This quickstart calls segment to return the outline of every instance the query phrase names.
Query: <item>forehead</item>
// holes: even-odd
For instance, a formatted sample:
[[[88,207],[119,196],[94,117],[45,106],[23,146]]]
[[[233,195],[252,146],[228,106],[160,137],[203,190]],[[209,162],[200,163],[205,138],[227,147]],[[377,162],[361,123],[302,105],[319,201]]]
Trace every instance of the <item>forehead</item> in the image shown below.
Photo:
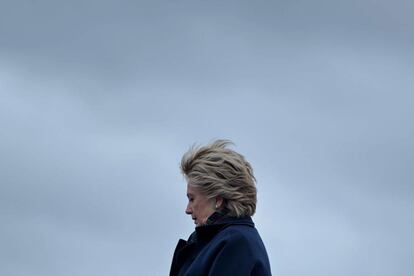
[[[193,185],[187,184],[187,195],[200,195],[200,191],[195,187]]]

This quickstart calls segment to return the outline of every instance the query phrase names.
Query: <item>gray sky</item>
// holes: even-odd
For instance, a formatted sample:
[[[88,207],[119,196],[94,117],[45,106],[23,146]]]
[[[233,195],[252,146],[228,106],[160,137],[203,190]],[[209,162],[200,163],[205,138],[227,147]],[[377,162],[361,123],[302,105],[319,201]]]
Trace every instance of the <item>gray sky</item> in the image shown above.
[[[186,184],[178,169],[181,156],[192,143],[206,143],[215,138],[230,138],[253,165],[258,183],[258,208],[254,220],[267,248],[274,274],[287,276],[308,275],[412,275],[414,254],[414,175],[414,109],[414,25],[412,1],[321,1],[48,1],[1,1],[0,9],[0,274],[13,276],[34,275],[167,275],[177,239],[188,237],[194,226],[184,213]]]

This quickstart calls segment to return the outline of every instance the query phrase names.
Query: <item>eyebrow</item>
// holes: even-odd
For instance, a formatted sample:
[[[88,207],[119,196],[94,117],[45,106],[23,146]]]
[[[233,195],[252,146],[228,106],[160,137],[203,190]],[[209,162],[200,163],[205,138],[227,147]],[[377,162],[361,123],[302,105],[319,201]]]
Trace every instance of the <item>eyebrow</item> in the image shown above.
[[[194,195],[190,193],[187,193],[187,197],[194,197]]]

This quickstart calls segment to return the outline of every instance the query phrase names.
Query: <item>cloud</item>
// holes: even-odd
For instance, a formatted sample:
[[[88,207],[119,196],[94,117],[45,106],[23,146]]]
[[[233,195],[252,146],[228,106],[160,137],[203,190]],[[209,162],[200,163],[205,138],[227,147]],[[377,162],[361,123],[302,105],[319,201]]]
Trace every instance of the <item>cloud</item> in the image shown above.
[[[32,1],[25,4],[3,3],[0,10],[2,43],[0,47],[0,215],[4,223],[0,237],[1,275],[26,275],[30,272],[45,275],[167,274],[176,240],[188,236],[193,226],[185,214],[185,182],[177,169],[181,155],[193,142],[204,143],[214,138],[230,138],[253,165],[258,180],[259,202],[255,221],[269,252],[274,273],[284,275],[347,275],[351,274],[406,275],[411,271],[412,247],[413,178],[412,75],[412,21],[409,2],[363,1],[338,3],[296,1],[271,3],[262,1],[253,5],[248,1],[172,2],[78,2]]]

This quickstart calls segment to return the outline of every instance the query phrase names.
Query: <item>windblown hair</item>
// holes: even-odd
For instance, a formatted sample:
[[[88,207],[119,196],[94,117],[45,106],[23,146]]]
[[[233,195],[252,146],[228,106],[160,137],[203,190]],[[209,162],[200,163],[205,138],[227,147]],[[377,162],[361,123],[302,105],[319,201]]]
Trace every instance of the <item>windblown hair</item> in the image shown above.
[[[226,140],[216,140],[210,144],[203,146],[192,146],[183,156],[181,162],[181,171],[185,176],[189,184],[195,187],[209,199],[219,196],[223,198],[223,204],[222,208],[225,213],[231,217],[252,216],[255,212],[257,199],[256,180],[253,174],[253,170],[251,166],[242,155],[226,147],[233,142]]]

